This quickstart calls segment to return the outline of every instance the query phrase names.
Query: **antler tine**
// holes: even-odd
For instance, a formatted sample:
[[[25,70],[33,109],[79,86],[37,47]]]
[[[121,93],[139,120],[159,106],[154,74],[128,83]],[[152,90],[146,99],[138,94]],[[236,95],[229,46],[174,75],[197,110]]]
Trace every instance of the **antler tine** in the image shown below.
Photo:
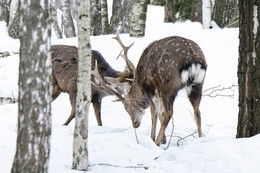
[[[129,49],[133,46],[134,42],[128,46],[125,46],[120,38],[118,29],[115,37],[112,38],[114,39],[119,43],[122,48],[124,53],[123,56],[121,53],[121,57],[125,60],[127,65],[129,69],[132,74],[135,74],[135,67],[133,63],[128,59],[127,54]]]
[[[112,93],[117,96],[120,101],[124,101],[124,97],[123,97],[114,89],[106,84],[102,77],[101,78],[98,68],[97,60],[95,63],[95,69],[90,73],[95,76],[95,77],[98,81],[100,83],[96,83],[92,85],[98,86],[104,88]]]

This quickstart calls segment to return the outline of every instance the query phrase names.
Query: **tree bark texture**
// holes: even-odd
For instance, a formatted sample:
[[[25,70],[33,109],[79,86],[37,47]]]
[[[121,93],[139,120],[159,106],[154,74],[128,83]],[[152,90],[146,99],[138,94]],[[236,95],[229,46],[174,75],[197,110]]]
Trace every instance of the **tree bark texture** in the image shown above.
[[[62,6],[63,16],[62,14],[63,27],[64,33],[67,38],[76,37],[75,28],[71,13],[70,6],[70,1],[68,0],[64,0]]]
[[[101,16],[101,0],[90,0],[91,6],[91,35],[100,35],[102,33]]]
[[[56,0],[51,0],[51,7],[52,21],[53,21],[52,24],[55,32],[58,39],[61,39],[62,37],[62,33],[58,23],[57,11],[56,4]]]
[[[48,173],[48,167],[50,148],[51,124],[51,115],[52,87],[51,72],[52,74],[51,65],[51,57],[49,52],[50,44],[51,28],[50,9],[48,0],[36,0],[32,1],[22,1],[21,8],[21,22],[20,28],[21,34],[19,77],[19,93],[18,116],[18,126],[16,152],[11,173]]]
[[[7,24],[8,26],[9,22],[10,6],[9,2],[7,1],[9,0],[0,0],[0,21],[5,21]]]
[[[91,56],[90,33],[90,1],[81,0],[79,1],[78,26],[78,43],[79,47],[78,52],[78,66],[77,89],[76,111],[75,120],[74,136],[73,145],[73,159],[72,168],[79,170],[88,170],[88,150],[87,146],[88,136],[88,120],[89,108],[91,101]]]
[[[222,28],[225,27],[238,27],[238,20],[239,16],[238,1],[240,0],[216,0],[215,3],[213,10],[212,19],[216,22],[218,26]]]
[[[20,26],[20,12],[21,14],[20,10],[21,2],[22,1],[18,0],[17,6],[16,10],[15,15],[8,27],[8,32],[9,36],[15,39],[21,38],[20,37],[20,28],[19,30]]]
[[[131,37],[143,37],[145,34],[146,18],[147,12],[148,0],[134,0],[133,7],[132,5],[132,10],[130,24],[130,29],[129,33]]]
[[[114,0],[113,2],[113,6],[112,11],[113,13],[111,17],[110,23],[111,33],[116,33],[118,29],[119,31],[119,33],[129,33],[130,22],[130,18],[132,7],[134,0]]]
[[[101,33],[103,34],[107,34],[109,33],[109,29],[108,14],[108,9],[107,0],[101,0],[101,23],[102,29]]]
[[[202,0],[192,0],[194,1],[188,0],[166,0],[165,15],[165,22],[173,22],[185,20],[189,20],[202,23]]]
[[[260,47],[259,43],[260,39],[260,30],[259,26],[260,14],[260,4],[259,0],[254,0],[250,1],[246,0],[239,0],[239,13],[240,15],[239,19],[240,23],[239,36],[240,41],[239,48],[239,56],[238,73],[239,95],[239,112],[238,116],[237,137],[249,137],[260,133]]]

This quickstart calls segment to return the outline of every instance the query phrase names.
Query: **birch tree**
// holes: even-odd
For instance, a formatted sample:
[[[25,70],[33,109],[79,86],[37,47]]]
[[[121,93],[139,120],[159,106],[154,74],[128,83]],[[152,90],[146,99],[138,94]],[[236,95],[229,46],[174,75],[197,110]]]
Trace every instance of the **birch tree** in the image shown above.
[[[203,18],[202,16],[203,20],[202,18],[203,26],[203,28],[208,29],[212,27],[211,16],[211,10],[212,12],[211,8],[212,8],[211,0],[203,0],[202,12],[203,16],[202,14]]]
[[[74,136],[73,145],[73,159],[72,168],[79,170],[88,170],[88,150],[87,146],[88,134],[88,118],[89,108],[91,101],[91,79],[90,81],[91,73],[91,56],[90,33],[90,1],[79,0],[78,17],[78,43],[79,47],[78,52],[78,66],[77,89],[76,111],[75,120]]]
[[[49,52],[50,44],[51,29],[49,5],[48,0],[35,0],[33,1],[21,1],[21,15],[20,13],[21,21],[20,30],[21,34],[20,43],[20,55],[19,78],[19,92],[18,115],[18,125],[17,138],[16,151],[11,173],[48,173],[48,166],[50,150],[51,122],[52,81],[51,78],[51,57]]]
[[[239,0],[240,25],[239,32],[240,43],[239,44],[239,56],[238,73],[239,95],[239,112],[238,116],[237,137],[250,137],[259,133],[260,133],[260,69],[260,47],[259,43],[260,37],[260,28],[259,24],[260,20],[260,4],[259,0]]]
[[[131,37],[143,37],[145,34],[146,18],[147,12],[147,8],[149,0],[134,0],[133,7],[132,5],[132,10],[130,24],[130,29],[129,33]]]
[[[70,7],[70,1],[68,0],[63,0],[62,9],[63,14],[62,15],[63,27],[64,33],[67,38],[74,37],[76,36],[75,29],[75,28],[72,17]]]

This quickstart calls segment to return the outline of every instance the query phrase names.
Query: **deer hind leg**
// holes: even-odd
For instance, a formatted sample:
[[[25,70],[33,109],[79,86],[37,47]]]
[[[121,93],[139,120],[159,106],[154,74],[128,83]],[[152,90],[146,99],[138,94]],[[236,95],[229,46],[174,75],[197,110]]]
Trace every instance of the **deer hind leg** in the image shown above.
[[[98,126],[102,126],[101,113],[101,101],[94,101],[93,104],[93,106],[96,118],[98,125]]]
[[[195,84],[197,85],[193,85],[191,91],[188,96],[190,101],[192,105],[193,106],[195,119],[198,131],[198,136],[201,137],[202,137],[201,121],[201,117],[200,113],[199,106],[201,100],[202,84]]]
[[[157,119],[158,117],[155,110],[156,108],[153,101],[150,99],[149,101],[151,116],[152,125],[151,130],[151,138],[154,142],[155,140],[156,133]]]
[[[76,101],[76,94],[75,93],[71,94],[73,93],[69,93],[69,95],[71,106],[71,113],[67,120],[66,121],[63,125],[68,125],[75,116]]]
[[[175,98],[176,95],[171,98],[171,99],[166,97],[162,97],[161,100],[164,110],[164,112],[159,116],[161,124],[161,126],[157,137],[155,142],[158,146],[162,143],[166,143],[165,131],[171,118],[173,114],[173,102]]]

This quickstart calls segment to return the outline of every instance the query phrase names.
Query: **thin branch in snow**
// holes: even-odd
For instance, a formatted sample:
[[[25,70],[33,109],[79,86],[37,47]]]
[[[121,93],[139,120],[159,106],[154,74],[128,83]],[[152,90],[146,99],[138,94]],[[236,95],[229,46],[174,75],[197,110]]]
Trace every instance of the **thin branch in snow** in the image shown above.
[[[234,88],[238,86],[239,85],[232,84],[231,86],[227,87],[223,86],[223,88],[221,84],[213,87],[211,87],[207,89],[202,92],[202,96],[207,96],[211,98],[220,97],[218,96],[223,97],[229,97],[233,98],[234,96]],[[225,91],[230,91],[233,93],[229,94],[222,94],[220,93]]]
[[[171,140],[172,140],[174,129],[174,120],[172,116],[172,129],[170,137],[168,144],[166,148],[166,150],[169,148]]]
[[[139,143],[138,136],[137,135],[136,128],[134,128],[135,135],[137,143],[138,145]]]
[[[139,164],[135,166],[125,166],[115,165],[107,163],[98,163],[100,164],[89,165],[92,166],[107,166],[119,168],[129,168],[134,169],[141,168],[147,170],[150,168],[147,166],[142,165],[144,164]]]

